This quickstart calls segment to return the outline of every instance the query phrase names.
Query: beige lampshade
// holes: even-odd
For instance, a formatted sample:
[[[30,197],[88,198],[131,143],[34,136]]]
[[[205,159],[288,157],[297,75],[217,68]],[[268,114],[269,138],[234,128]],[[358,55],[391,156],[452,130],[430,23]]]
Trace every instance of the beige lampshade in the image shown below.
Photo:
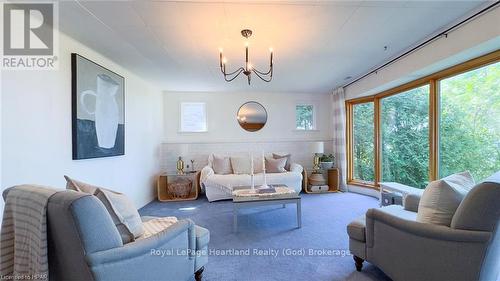
[[[324,142],[313,142],[311,145],[312,154],[313,153],[320,153],[318,154],[324,153]]]

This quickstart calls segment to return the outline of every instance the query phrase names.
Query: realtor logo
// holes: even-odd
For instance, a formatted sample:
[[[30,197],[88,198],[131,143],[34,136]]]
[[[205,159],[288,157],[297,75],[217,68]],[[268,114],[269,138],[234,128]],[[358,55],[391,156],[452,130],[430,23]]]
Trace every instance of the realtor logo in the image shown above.
[[[2,8],[3,33],[3,48],[2,67],[5,69],[55,69],[55,63],[57,59],[55,55],[56,40],[57,34],[55,34],[57,20],[55,11],[56,3],[4,3]]]

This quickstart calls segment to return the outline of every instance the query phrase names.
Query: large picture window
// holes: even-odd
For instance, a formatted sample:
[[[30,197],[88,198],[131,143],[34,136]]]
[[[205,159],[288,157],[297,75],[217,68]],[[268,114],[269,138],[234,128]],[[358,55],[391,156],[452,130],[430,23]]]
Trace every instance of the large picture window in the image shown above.
[[[462,171],[470,171],[478,183],[500,169],[500,50],[371,96],[363,97],[346,101],[347,139],[347,183],[377,188],[384,182],[395,182],[419,188],[425,188],[429,182]]]
[[[443,177],[460,171],[469,170],[477,182],[484,179],[500,169],[500,62],[492,64],[439,81],[440,107],[439,133],[440,137],[439,146],[439,176]]]
[[[381,117],[382,181],[387,182],[396,182],[408,185],[422,188],[426,186],[428,182],[429,168],[429,84],[381,99]]]

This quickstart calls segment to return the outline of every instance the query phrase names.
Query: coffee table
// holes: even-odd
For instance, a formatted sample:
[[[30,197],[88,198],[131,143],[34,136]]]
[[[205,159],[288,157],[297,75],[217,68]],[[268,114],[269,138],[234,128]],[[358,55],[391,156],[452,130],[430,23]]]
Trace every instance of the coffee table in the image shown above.
[[[235,187],[233,189],[233,231],[237,232],[238,209],[247,208],[269,205],[282,205],[284,209],[287,204],[296,204],[297,215],[297,224],[298,228],[301,228],[301,198],[298,193],[284,185],[273,185],[277,192],[272,193],[257,193],[256,190],[252,190],[249,186]]]

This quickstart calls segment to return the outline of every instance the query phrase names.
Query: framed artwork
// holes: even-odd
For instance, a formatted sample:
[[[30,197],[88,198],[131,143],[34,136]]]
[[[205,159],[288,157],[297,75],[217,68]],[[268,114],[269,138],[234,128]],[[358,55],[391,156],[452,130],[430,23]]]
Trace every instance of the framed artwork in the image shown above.
[[[205,103],[201,102],[182,102],[180,105],[180,110],[181,114],[180,119],[180,127],[179,132],[207,132],[207,124],[206,107]]]
[[[106,157],[124,155],[125,108],[124,91],[124,78],[121,76],[105,68],[78,54],[72,53],[71,57],[72,69],[72,138],[73,160]]]

